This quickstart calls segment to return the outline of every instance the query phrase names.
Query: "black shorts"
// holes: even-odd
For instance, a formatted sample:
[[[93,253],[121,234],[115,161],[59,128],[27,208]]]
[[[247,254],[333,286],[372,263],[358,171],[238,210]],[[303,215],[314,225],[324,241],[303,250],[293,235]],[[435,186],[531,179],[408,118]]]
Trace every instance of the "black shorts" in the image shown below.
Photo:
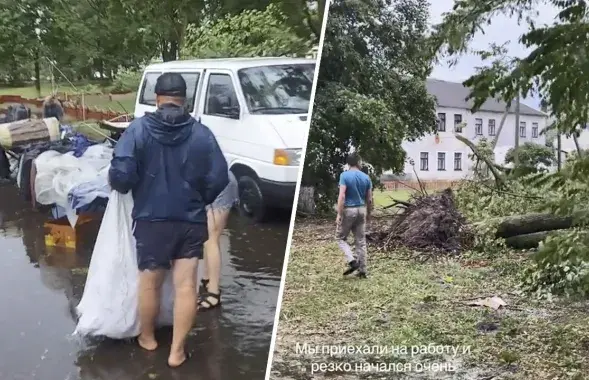
[[[191,258],[203,259],[203,243],[208,239],[208,234],[207,223],[199,224],[183,222],[169,221],[151,221],[137,220],[134,224],[134,235],[136,242],[138,265],[139,270],[170,269],[172,260]]]

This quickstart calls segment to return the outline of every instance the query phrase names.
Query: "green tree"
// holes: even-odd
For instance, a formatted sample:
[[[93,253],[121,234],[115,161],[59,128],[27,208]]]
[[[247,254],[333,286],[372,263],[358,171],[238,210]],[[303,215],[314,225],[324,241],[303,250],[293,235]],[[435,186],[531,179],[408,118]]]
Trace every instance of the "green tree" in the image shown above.
[[[183,57],[201,58],[232,57],[280,56],[287,55],[304,56],[311,47],[310,41],[300,38],[288,24],[286,18],[277,6],[271,4],[264,10],[247,10],[235,15],[227,15],[220,19],[197,27],[193,25],[188,27],[185,44],[182,53]]]
[[[554,165],[556,158],[553,149],[544,145],[542,145],[530,142],[526,142],[518,148],[519,166],[515,170],[514,174],[518,176],[545,171],[545,169]],[[514,148],[510,148],[507,152],[505,158],[505,163],[514,163]]]
[[[470,51],[470,44],[476,33],[482,30],[499,14],[509,15],[527,24],[529,29],[519,37],[519,42],[531,52],[513,63],[508,70],[494,66],[489,66],[467,80],[465,84],[473,88],[474,110],[478,109],[489,97],[498,97],[511,102],[520,92],[523,97],[537,93],[547,105],[552,115],[565,133],[571,133],[581,126],[586,125],[589,117],[589,70],[586,37],[589,29],[587,3],[581,0],[495,0],[483,3],[477,0],[461,0],[456,2],[453,11],[445,15],[442,23],[436,26],[432,41],[435,52],[445,56],[456,57]],[[539,3],[550,4],[558,10],[557,20],[553,25],[539,26],[535,23]]]
[[[524,97],[534,93],[539,95],[543,105],[552,116],[557,135],[576,136],[587,123],[589,116],[589,69],[587,51],[587,35],[589,31],[589,13],[585,0],[496,0],[484,2],[476,0],[458,0],[452,12],[447,13],[432,37],[432,45],[436,53],[456,58],[470,50],[470,43],[477,32],[482,31],[499,14],[509,15],[528,25],[528,30],[519,37],[519,42],[525,46],[529,52],[526,56],[518,58],[507,70],[500,70],[489,65],[464,83],[473,88],[474,111],[490,96],[509,101],[520,94]],[[564,216],[574,215],[573,221],[576,228],[547,237],[533,258],[533,264],[526,270],[525,287],[540,296],[551,294],[562,294],[570,296],[589,296],[589,232],[589,219],[585,213],[589,194],[589,157],[584,156],[573,160],[556,173],[539,173],[526,180],[526,184],[551,193],[542,203],[543,209]],[[559,11],[554,24],[539,27],[535,22],[539,3],[550,4]]]
[[[345,162],[345,157],[352,148],[357,149],[362,158],[373,166],[374,181],[384,171],[402,172],[406,156],[401,144],[405,140],[413,140],[435,130],[436,120],[434,99],[426,92],[425,81],[431,69],[431,62],[424,52],[426,48],[425,34],[427,27],[428,3],[424,0],[382,2],[378,1],[350,1],[336,0],[331,2],[321,62],[303,175],[304,185],[314,186],[319,206],[328,207],[332,206],[336,196],[337,180]]]

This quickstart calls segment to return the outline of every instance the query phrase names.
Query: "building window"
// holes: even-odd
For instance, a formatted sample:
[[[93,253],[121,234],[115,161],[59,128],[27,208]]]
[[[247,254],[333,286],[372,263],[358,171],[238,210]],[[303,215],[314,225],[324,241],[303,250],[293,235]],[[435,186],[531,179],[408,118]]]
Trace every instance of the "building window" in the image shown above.
[[[475,131],[477,136],[482,136],[483,134],[483,120],[479,118],[475,119]]]
[[[496,132],[495,119],[489,119],[488,124],[488,132],[489,136],[495,136],[496,134]]]
[[[445,132],[446,130],[446,114],[444,113],[438,113],[438,129],[436,129],[440,132]]]
[[[438,171],[444,171],[446,170],[445,165],[446,154],[443,152],[438,152],[437,157],[438,155]]]
[[[420,170],[423,171],[428,171],[429,169],[429,156],[427,152],[421,152],[420,155]]]
[[[455,114],[454,117],[454,131],[457,133],[462,133],[462,115],[460,114]]]
[[[525,138],[526,136],[526,122],[520,122],[520,138]]]
[[[458,152],[454,153],[454,170],[457,171],[461,171],[462,169],[462,153]]]
[[[539,136],[539,128],[538,123],[532,123],[532,138],[538,138]]]

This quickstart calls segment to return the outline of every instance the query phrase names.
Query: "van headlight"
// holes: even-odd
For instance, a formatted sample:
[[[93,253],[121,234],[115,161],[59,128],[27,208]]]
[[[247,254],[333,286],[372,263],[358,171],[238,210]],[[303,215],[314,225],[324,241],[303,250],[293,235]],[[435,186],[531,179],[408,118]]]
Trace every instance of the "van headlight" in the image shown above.
[[[280,166],[299,166],[301,162],[302,154],[302,149],[275,149],[273,163]]]

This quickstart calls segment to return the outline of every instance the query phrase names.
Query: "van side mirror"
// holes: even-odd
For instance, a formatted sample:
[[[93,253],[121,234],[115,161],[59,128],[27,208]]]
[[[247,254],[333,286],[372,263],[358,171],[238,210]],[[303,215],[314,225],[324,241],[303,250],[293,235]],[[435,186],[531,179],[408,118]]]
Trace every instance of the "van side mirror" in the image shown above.
[[[228,117],[232,119],[239,120],[240,118],[240,108],[237,104],[237,106],[232,106],[224,107],[224,112]]]

